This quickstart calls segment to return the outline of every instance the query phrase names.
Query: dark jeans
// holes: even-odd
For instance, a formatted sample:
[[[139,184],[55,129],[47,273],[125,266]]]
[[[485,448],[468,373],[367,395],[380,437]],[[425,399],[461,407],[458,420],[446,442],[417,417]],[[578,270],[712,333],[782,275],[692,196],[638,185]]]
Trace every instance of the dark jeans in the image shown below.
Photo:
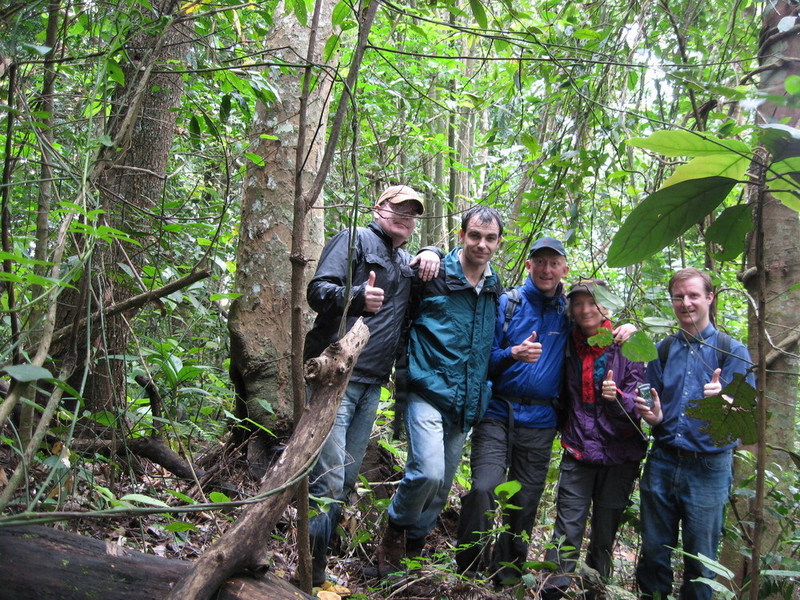
[[[501,562],[520,564],[527,560],[528,544],[526,540],[532,529],[541,495],[545,484],[555,433],[555,428],[539,429],[513,427],[509,457],[509,423],[496,419],[486,419],[476,426],[473,433],[471,456],[472,490],[463,497],[458,530],[458,547],[456,559],[460,571],[488,568],[499,573],[494,578],[500,581],[510,577],[519,577],[519,572],[512,568],[501,568]],[[516,480],[523,486],[509,501],[515,508],[508,509],[503,516],[503,522],[506,527],[496,539],[493,558],[489,558],[489,532],[495,528],[490,516],[496,507],[495,487],[508,480]]]
[[[696,457],[679,455],[656,445],[650,450],[640,485],[641,511],[641,553],[636,572],[637,581],[643,598],[651,598],[659,594],[662,599],[672,594],[673,572],[671,566],[671,548],[678,548],[678,533],[680,528],[683,552],[694,555],[704,555],[715,560],[724,521],[724,512],[732,481],[732,454],[731,450]],[[704,583],[692,581],[699,577],[714,579],[716,574],[697,560],[684,555],[683,582],[680,589],[680,599],[685,600],[711,600],[712,588]]]
[[[574,573],[577,559],[580,553],[589,513],[591,507],[591,532],[585,563],[606,578],[611,574],[611,557],[616,534],[624,511],[628,504],[640,466],[639,460],[611,466],[587,464],[577,460],[565,452],[561,461],[557,501],[557,514],[552,540],[555,547],[548,549],[545,559],[559,565],[559,575]],[[553,585],[563,590],[569,586],[571,578],[566,576],[557,576],[549,579],[546,585]]]

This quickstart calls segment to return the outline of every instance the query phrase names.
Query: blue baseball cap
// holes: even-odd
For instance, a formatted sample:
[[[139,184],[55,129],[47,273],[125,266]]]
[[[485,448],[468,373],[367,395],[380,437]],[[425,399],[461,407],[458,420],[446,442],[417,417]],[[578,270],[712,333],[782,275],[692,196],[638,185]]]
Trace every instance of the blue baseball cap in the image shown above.
[[[529,257],[532,257],[535,252],[544,249],[550,249],[565,257],[567,256],[565,249],[561,241],[552,237],[542,237],[535,241],[531,247]]]

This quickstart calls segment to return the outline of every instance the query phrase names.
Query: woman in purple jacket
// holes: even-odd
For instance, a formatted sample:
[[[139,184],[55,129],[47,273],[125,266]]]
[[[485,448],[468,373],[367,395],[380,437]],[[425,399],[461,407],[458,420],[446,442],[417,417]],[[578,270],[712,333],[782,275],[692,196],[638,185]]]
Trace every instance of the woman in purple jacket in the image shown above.
[[[593,346],[586,341],[603,329],[612,329],[607,310],[597,302],[593,292],[598,286],[607,287],[606,282],[598,279],[586,279],[574,284],[568,292],[569,312],[575,324],[568,347],[565,368],[565,398],[568,416],[562,431],[561,442],[564,449],[559,476],[556,521],[552,538],[553,546],[546,554],[546,560],[558,564],[558,572],[543,582],[542,597],[549,600],[560,598],[569,586],[581,548],[589,511],[592,506],[591,532],[585,563],[606,578],[610,575],[612,564],[611,555],[616,534],[623,512],[628,503],[647,445],[635,406],[638,384],[645,381],[644,363],[632,362],[622,356],[620,345]]]

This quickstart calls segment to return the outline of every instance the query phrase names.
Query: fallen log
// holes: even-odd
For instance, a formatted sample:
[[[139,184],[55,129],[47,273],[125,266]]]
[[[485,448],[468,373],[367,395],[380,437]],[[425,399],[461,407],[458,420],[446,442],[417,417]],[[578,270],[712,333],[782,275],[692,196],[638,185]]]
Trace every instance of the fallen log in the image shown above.
[[[237,523],[194,563],[194,567],[172,590],[166,600],[209,600],[221,584],[233,574],[258,566],[258,560],[266,541],[293,495],[294,486],[286,484],[298,480],[313,462],[332,427],[343,394],[356,360],[369,339],[369,328],[359,319],[345,336],[328,347],[321,356],[306,363],[306,381],[311,389],[309,403],[280,457],[262,480],[260,494],[280,490],[262,501],[247,508]]]
[[[76,534],[38,525],[0,526],[0,600],[87,600],[101,598],[120,600],[162,600],[176,583],[192,569],[192,563],[145,554],[107,542]],[[300,600],[312,598],[277,576],[268,572],[258,579],[245,576],[232,577],[221,586],[217,598],[227,600]]]

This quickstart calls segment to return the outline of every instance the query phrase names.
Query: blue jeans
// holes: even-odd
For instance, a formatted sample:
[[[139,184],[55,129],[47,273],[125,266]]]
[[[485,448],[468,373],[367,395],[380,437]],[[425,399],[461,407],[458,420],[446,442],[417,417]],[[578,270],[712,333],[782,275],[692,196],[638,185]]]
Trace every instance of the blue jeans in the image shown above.
[[[403,478],[388,510],[389,519],[392,524],[407,530],[407,539],[420,540],[432,530],[440,513],[445,506],[455,472],[461,456],[466,436],[460,425],[447,423],[438,410],[415,393],[409,391],[406,413],[406,425],[409,442],[408,457]]]
[[[732,481],[732,452],[728,450],[718,454],[703,455],[698,457],[682,456],[656,445],[650,450],[640,485],[642,547],[636,574],[638,584],[643,598],[652,598],[659,594],[662,599],[672,592],[673,573],[670,564],[671,548],[677,547],[679,526],[680,522],[683,552],[695,555],[702,554],[715,560],[724,521],[724,512]],[[714,573],[697,560],[684,555],[684,571],[680,594],[681,600],[711,600],[712,590],[707,584],[691,581],[699,577],[714,579]]]
[[[309,478],[309,492],[312,496],[330,498],[340,502],[345,500],[355,485],[371,433],[380,399],[381,385],[350,382],[345,391],[329,436],[323,444],[318,460]],[[341,515],[341,503],[330,504],[327,512],[320,512],[311,518],[309,525],[313,563],[313,584],[318,585],[324,582],[328,544]]]

